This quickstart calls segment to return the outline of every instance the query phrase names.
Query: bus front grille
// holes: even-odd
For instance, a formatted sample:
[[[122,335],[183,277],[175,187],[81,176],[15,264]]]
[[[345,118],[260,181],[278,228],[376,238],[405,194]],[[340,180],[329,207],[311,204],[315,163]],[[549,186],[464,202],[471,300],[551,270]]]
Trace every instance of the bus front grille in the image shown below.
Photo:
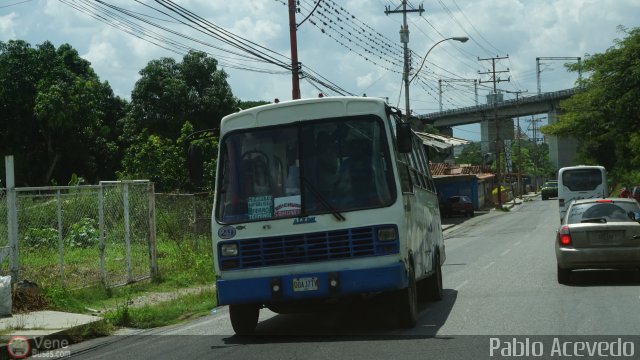
[[[220,257],[222,270],[241,269],[334,260],[368,257],[398,253],[399,249],[398,235],[394,241],[377,241],[377,230],[382,226],[370,226],[357,228],[282,236],[247,239],[234,241],[238,244],[238,257]],[[229,241],[218,243],[218,250],[222,245]]]

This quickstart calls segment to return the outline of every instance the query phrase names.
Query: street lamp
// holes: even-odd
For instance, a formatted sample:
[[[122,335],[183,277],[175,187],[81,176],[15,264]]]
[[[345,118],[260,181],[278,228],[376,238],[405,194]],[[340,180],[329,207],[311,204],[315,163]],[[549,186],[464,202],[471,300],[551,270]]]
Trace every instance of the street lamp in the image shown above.
[[[449,37],[451,38],[446,38],[439,41],[434,44],[428,51],[424,57],[420,66],[414,75],[409,82],[410,83],[413,81],[418,74],[422,68],[425,62],[427,57],[433,48],[434,48],[439,44],[445,41],[452,40],[458,41],[463,43],[469,40],[469,38],[467,37]]]

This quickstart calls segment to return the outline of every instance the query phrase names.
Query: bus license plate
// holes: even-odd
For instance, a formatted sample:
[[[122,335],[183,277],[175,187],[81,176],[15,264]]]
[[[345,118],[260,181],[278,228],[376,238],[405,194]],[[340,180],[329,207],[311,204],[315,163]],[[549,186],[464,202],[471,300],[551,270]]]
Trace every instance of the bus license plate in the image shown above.
[[[319,282],[317,277],[309,277],[305,278],[295,278],[291,281],[293,281],[293,290],[294,292],[303,291],[313,291],[318,290],[318,282]]]

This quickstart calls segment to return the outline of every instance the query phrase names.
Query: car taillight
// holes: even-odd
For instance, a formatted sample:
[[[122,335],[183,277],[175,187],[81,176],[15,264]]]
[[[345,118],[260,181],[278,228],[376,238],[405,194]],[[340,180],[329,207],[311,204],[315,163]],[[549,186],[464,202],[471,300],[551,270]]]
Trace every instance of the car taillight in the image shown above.
[[[558,232],[557,238],[560,246],[570,246],[572,243],[569,227],[565,225],[566,226],[562,226]]]

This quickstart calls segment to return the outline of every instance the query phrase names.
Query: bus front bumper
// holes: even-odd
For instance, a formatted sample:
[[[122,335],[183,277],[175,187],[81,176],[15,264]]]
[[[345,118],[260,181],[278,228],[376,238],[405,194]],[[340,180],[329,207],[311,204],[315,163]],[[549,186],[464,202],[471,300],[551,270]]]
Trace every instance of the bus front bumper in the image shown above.
[[[249,303],[265,304],[286,301],[313,299],[325,299],[338,298],[349,295],[373,293],[406,288],[408,284],[407,276],[403,263],[399,262],[394,264],[382,267],[352,270],[346,270],[331,272],[317,272],[265,277],[216,281],[218,305],[225,305]]]

